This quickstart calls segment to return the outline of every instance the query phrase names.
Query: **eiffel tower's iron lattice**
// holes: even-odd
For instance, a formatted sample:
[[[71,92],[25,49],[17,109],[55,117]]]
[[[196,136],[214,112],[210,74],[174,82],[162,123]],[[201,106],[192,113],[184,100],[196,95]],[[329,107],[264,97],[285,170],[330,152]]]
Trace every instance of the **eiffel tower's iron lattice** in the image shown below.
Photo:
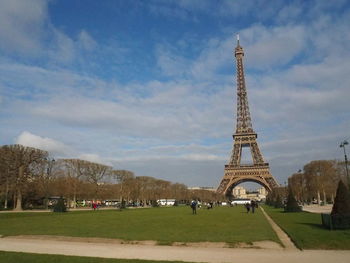
[[[236,60],[237,70],[237,118],[236,131],[233,136],[234,142],[233,148],[229,164],[225,165],[224,175],[217,190],[218,193],[227,195],[231,195],[233,188],[243,182],[255,182],[263,186],[269,191],[279,186],[277,182],[270,173],[269,164],[265,162],[259,148],[257,141],[257,134],[253,129],[250,114],[245,80],[243,63],[244,51],[239,42],[239,38],[237,35],[237,45],[234,52]],[[242,150],[245,147],[250,148],[253,164],[246,165],[241,164]]]

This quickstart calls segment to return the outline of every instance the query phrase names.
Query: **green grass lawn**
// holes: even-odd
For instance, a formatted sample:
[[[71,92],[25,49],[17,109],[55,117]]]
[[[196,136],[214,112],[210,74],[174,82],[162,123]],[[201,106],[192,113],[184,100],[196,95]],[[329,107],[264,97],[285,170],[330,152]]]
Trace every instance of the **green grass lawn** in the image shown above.
[[[284,213],[282,209],[276,209],[268,206],[264,206],[265,210],[276,223],[290,236],[293,241],[299,248],[306,249],[350,249],[350,230],[335,230],[331,231],[322,227],[321,215],[319,214],[305,212],[297,213]]]
[[[112,259],[100,258],[86,257],[66,256],[58,255],[34,254],[28,253],[6,252],[0,251],[0,262],[3,263],[44,263],[50,262],[51,263],[152,263],[150,262],[164,263],[181,262],[179,261],[152,261],[144,260]]]
[[[63,213],[6,213],[0,214],[0,235],[10,236],[17,235],[54,235],[82,237],[116,238],[126,240],[154,240],[162,244],[169,244],[173,242],[223,242],[232,243],[243,242],[250,243],[255,241],[270,240],[280,243],[276,235],[259,209],[255,214],[247,214],[242,206],[235,207],[218,207],[211,210],[203,209],[197,211],[197,215],[192,215],[190,207],[180,207],[133,209],[120,211],[115,210],[93,211],[82,211]]]

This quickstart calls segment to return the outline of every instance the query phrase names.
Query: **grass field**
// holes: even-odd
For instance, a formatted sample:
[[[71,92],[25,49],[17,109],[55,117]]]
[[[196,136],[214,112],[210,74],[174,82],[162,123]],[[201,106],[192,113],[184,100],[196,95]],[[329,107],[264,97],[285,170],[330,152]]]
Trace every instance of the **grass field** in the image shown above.
[[[150,262],[164,263],[181,262],[179,261],[157,261],[139,260],[117,259],[107,259],[103,258],[83,257],[69,256],[53,255],[48,255],[38,254],[24,253],[6,252],[0,251],[0,255],[1,263],[42,263],[48,263],[46,262],[55,263],[152,263]]]
[[[197,211],[197,215],[192,215],[190,207],[180,207],[133,209],[120,211],[115,210],[93,211],[82,211],[63,213],[6,213],[0,214],[0,235],[8,236],[19,235],[53,235],[83,237],[91,237],[114,238],[126,240],[154,240],[161,244],[170,244],[174,242],[226,242],[232,244],[240,242],[250,243],[256,241],[269,240],[281,243],[260,210],[253,214],[247,214],[242,206],[236,207],[218,207],[211,210],[203,209]]]
[[[350,250],[350,230],[337,230],[331,231],[322,227],[321,215],[319,214],[304,212],[298,213],[284,213],[282,209],[276,209],[268,206],[264,206],[265,210],[270,216],[291,238],[298,247],[302,249],[341,249]]]

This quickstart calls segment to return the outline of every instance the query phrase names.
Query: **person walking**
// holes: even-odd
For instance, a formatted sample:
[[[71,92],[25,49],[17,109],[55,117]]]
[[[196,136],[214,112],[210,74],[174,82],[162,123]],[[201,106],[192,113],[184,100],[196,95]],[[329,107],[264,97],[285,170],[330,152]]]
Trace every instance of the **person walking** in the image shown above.
[[[248,201],[245,205],[247,212],[248,214],[250,212],[250,208],[251,206],[249,202]]]
[[[256,204],[254,200],[252,200],[251,203],[251,208],[253,215],[255,211]]]
[[[194,199],[191,203],[192,213],[195,214],[196,214],[197,204],[197,203]]]

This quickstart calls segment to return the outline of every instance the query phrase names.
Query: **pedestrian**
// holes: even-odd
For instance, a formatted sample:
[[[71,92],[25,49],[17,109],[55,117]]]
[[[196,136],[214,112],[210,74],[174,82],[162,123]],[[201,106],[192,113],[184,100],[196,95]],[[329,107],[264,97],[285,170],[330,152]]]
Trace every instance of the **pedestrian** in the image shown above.
[[[247,202],[245,205],[247,212],[248,214],[250,211],[250,206],[251,208],[250,203]]]
[[[193,214],[196,214],[197,204],[198,203],[194,200],[191,202],[191,206]]]
[[[92,205],[93,206],[93,210],[96,210],[97,206],[97,205],[94,201]]]
[[[256,205],[254,200],[252,200],[251,203],[251,209],[253,214],[254,214]]]

